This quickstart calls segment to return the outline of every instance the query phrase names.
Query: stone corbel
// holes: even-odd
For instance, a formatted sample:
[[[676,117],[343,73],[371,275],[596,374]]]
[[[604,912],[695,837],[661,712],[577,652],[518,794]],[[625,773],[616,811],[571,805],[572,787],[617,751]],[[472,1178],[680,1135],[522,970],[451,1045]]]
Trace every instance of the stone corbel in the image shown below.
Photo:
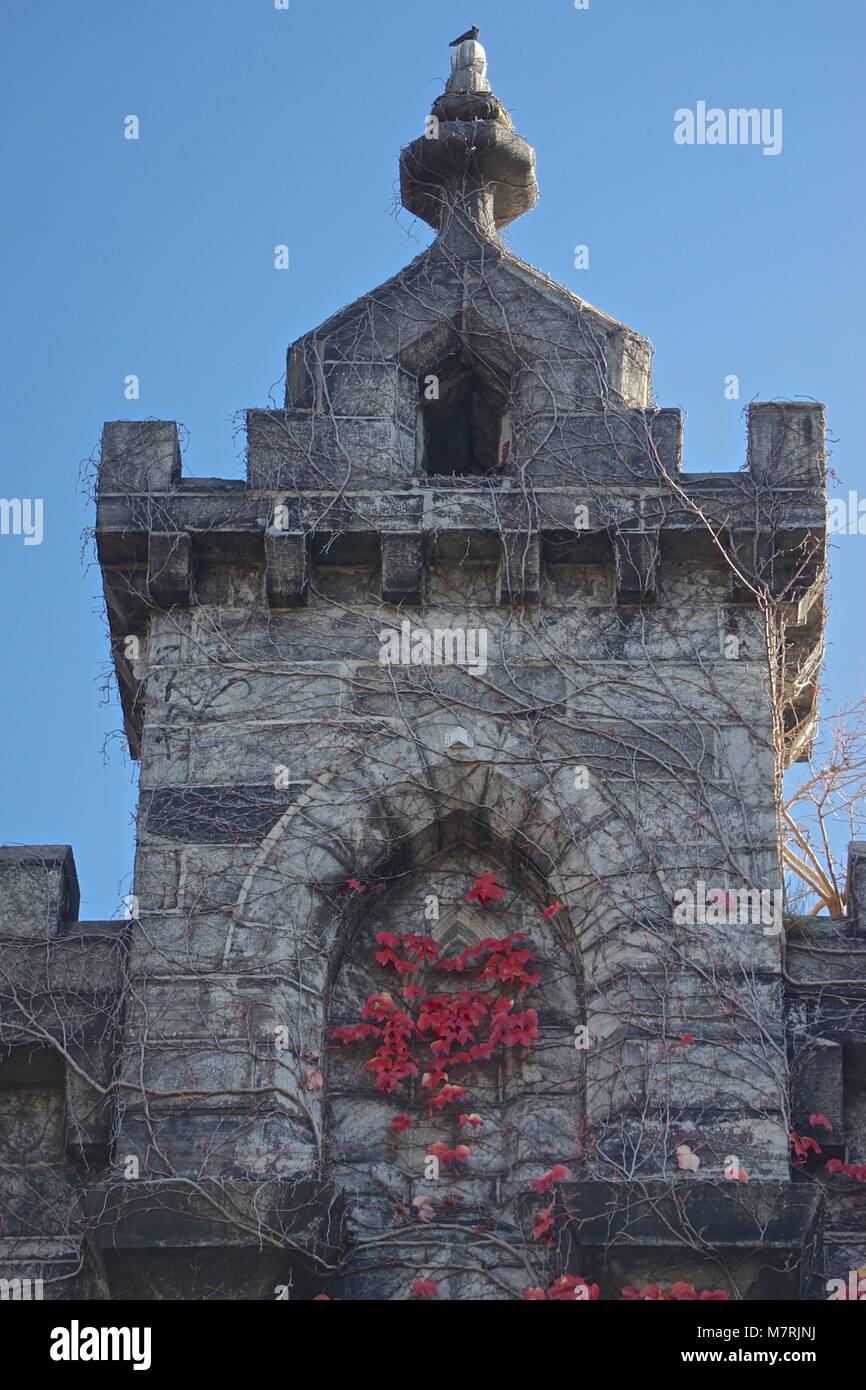
[[[503,604],[519,604],[537,602],[540,592],[540,544],[538,531],[515,530],[500,532],[500,561],[497,588],[499,602]]]
[[[648,530],[617,530],[614,535],[614,553],[617,602],[621,604],[637,604],[653,601],[656,596],[656,577],[659,543],[658,531]]]
[[[187,606],[191,603],[192,541],[189,532],[150,532],[148,540],[148,591],[152,602],[163,608]]]
[[[305,606],[308,596],[308,570],[306,538],[303,532],[289,531],[269,531],[265,536],[266,587],[269,606],[277,608]]]
[[[421,532],[390,533],[385,531],[381,538],[382,570],[382,597],[384,602],[395,605],[403,604],[420,605],[423,598],[424,558],[424,542]]]

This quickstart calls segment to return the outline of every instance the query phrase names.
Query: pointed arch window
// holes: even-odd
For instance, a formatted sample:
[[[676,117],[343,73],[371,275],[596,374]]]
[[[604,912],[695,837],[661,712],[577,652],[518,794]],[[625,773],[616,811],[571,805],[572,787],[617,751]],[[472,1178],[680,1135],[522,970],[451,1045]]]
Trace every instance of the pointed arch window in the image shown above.
[[[496,372],[465,351],[458,351],[445,358],[434,371],[424,373],[421,378],[418,423],[419,450],[423,471],[428,477],[451,478],[472,477],[494,479],[505,473],[510,446],[510,379]]]

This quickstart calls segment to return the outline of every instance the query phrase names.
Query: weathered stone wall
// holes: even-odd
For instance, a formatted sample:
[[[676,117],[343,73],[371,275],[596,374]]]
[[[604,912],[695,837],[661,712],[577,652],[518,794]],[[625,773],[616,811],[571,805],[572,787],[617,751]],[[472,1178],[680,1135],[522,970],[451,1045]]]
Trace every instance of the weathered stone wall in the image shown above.
[[[800,402],[750,407],[747,470],[713,475],[682,472],[682,416],[652,404],[649,343],[509,254],[496,232],[535,199],[534,158],[491,93],[457,86],[438,104],[439,144],[416,140],[400,163],[404,203],[437,226],[437,242],[399,275],[290,347],[284,410],[249,410],[246,482],[182,478],[176,426],[158,421],[106,425],[97,490],[97,540],[127,734],[142,771],[129,955],[114,989],[110,1053],[66,1070],[100,1095],[99,1168],[81,1188],[112,1297],[294,1297],[405,1298],[417,1278],[436,1278],[443,1298],[501,1298],[580,1272],[615,1294],[622,1283],[682,1277],[754,1298],[809,1293],[821,1195],[789,1166],[789,1135],[810,1084],[787,1040],[776,791],[783,765],[809,748],[822,646],[824,529],[823,408]],[[379,936],[424,935],[446,959],[474,947],[479,966],[517,932],[534,971],[498,1002],[532,1021],[462,1069],[460,1106],[435,1096],[411,1070],[395,1091],[375,1089],[369,1034],[346,1046],[332,1032],[358,1023],[371,996],[407,999],[394,961],[374,959]],[[37,941],[76,916],[59,869],[31,886],[18,862],[4,879]],[[849,1056],[834,1112],[855,1153],[861,1126],[859,1032],[837,1038],[799,1002],[793,1026]],[[426,962],[418,977],[448,1000],[468,989],[464,969]],[[687,892],[721,897],[691,921],[678,910]],[[430,1170],[430,1144],[456,1149],[467,1149]],[[472,889],[488,874],[498,887],[486,903]],[[443,662],[423,648],[446,633]],[[46,1098],[25,1105],[36,1126]],[[463,1097],[480,1128],[459,1120]]]
[[[106,427],[97,529],[130,737],[141,749],[142,779],[119,1146],[152,1179],[182,1174],[191,1183],[326,1177],[344,1194],[355,1252],[352,1297],[382,1292],[364,1254],[405,1243],[399,1214],[419,1191],[417,1136],[369,1179],[369,1106],[339,1114],[340,1087],[354,1095],[368,1078],[361,1058],[335,1056],[329,1030],[351,1009],[341,962],[383,920],[421,930],[410,903],[426,898],[436,854],[451,844],[467,865],[442,905],[454,911],[480,872],[495,872],[515,896],[515,918],[535,912],[547,953],[568,952],[571,1028],[586,1026],[589,1043],[547,1133],[528,1121],[538,1162],[561,1161],[584,1182],[694,1184],[677,1155],[700,1154],[702,1181],[721,1181],[733,1161],[757,1184],[788,1183],[789,1079],[783,1032],[780,920],[677,923],[672,906],[683,889],[777,894],[780,884],[774,786],[781,757],[803,747],[814,691],[802,673],[820,650],[820,605],[812,602],[821,532],[821,409],[753,407],[749,473],[692,478],[681,472],[679,413],[644,410],[649,358],[633,335],[493,247],[477,255],[445,238],[397,279],[291,349],[285,412],[250,412],[248,485],[181,479],[165,425]],[[504,392],[511,434],[496,477],[427,477],[424,456],[424,392],[456,352],[470,362],[484,403],[488,372]],[[442,1173],[435,1189],[479,1213],[483,1188],[497,1224],[526,1240],[527,1136],[510,1119],[484,1135],[503,1171]],[[418,631],[466,643],[439,665],[411,657]],[[363,928],[346,890],[376,884],[375,920]],[[565,1027],[562,1010],[540,1011],[542,1048]],[[645,387],[624,385],[639,359]],[[448,1266],[450,1243],[426,1261]],[[746,1211],[755,1238],[767,1221]]]
[[[365,985],[348,992],[339,965],[354,938],[341,901],[348,880],[368,882],[398,853],[408,856],[406,873],[371,906],[372,928],[422,930],[419,906],[435,881],[434,857],[456,814],[466,868],[440,897],[455,911],[478,872],[496,870],[524,903],[510,930],[557,898],[568,906],[542,933],[547,950],[568,949],[569,1003],[550,1014],[554,1037],[586,1021],[592,1040],[586,1058],[569,1049],[574,1084],[528,1150],[519,1125],[501,1142],[495,1201],[509,1223],[530,1162],[545,1165],[571,1156],[580,1126],[592,1126],[583,1164],[587,1175],[679,1179],[674,1150],[685,1141],[700,1144],[705,1174],[719,1178],[732,1151],[755,1180],[787,1177],[788,1081],[782,1037],[779,932],[764,925],[674,927],[671,896],[701,878],[711,887],[774,889],[779,881],[774,803],[774,747],[765,616],[734,602],[727,560],[673,537],[653,569],[654,604],[622,603],[614,552],[552,536],[539,549],[538,603],[503,603],[503,572],[513,555],[497,536],[453,531],[425,539],[421,604],[400,611],[383,601],[383,552],[360,537],[360,564],[347,542],[307,558],[305,604],[292,610],[269,607],[266,571],[202,549],[193,568],[194,608],[154,613],[135,669],[142,709],[142,803],[135,889],[139,911],[130,960],[137,1006],[127,1015],[129,1081],[140,1077],[149,1094],[126,1096],[121,1149],[201,1177],[234,1165],[251,1174],[292,1174],[330,1163],[370,1221],[369,1209],[410,1201],[424,1181],[415,1139],[371,1189],[371,1119],[382,1102],[355,1103],[365,1082],[361,1062],[328,1049],[328,1027],[362,1007]],[[408,617],[414,628],[485,632],[487,668],[382,665],[383,637]],[[309,1068],[323,1072],[325,1105],[305,1084]],[[453,1185],[471,1206],[477,1178],[462,1176]],[[530,910],[517,886],[528,862],[532,870]],[[281,1053],[272,1041],[278,1029],[288,1028],[293,1046]],[[697,1040],[680,1054],[675,1047],[691,1031]]]

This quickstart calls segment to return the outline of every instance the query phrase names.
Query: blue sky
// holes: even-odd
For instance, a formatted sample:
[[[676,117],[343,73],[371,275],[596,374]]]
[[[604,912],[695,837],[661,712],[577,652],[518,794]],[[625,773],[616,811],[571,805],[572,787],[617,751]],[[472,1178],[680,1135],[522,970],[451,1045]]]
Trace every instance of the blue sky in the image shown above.
[[[743,408],[750,398],[809,397],[827,401],[840,490],[863,489],[864,137],[863,65],[866,12],[849,0],[716,0],[593,0],[584,12],[568,0],[412,4],[402,0],[291,0],[288,12],[268,0],[91,0],[3,6],[0,142],[6,209],[2,224],[2,496],[44,498],[44,541],[38,546],[0,535],[0,611],[4,657],[0,699],[0,842],[73,844],[82,885],[82,917],[117,916],[132,866],[135,770],[124,750],[117,704],[100,693],[108,653],[99,577],[81,537],[94,515],[76,480],[106,418],[176,418],[188,429],[186,472],[241,477],[243,442],[233,423],[234,412],[278,395],[287,343],[392,273],[429,241],[431,233],[397,208],[398,147],[416,136],[449,71],[448,41],[475,21],[487,48],[492,85],[537,151],[541,202],[506,233],[515,252],[654,341],[657,402],[686,409],[686,468],[739,468],[746,454]],[[866,575],[866,537],[842,536],[836,547],[824,699],[829,709],[861,695],[864,682],[861,601]],[[783,109],[783,149],[775,158],[754,147],[682,147],[673,142],[674,111],[698,102]],[[275,244],[290,246],[291,270],[273,270]],[[140,117],[140,140],[123,139],[124,117]],[[140,400],[124,399],[124,377],[140,377]],[[590,247],[590,269],[574,269],[575,245]],[[724,399],[729,374],[740,376],[741,401]]]

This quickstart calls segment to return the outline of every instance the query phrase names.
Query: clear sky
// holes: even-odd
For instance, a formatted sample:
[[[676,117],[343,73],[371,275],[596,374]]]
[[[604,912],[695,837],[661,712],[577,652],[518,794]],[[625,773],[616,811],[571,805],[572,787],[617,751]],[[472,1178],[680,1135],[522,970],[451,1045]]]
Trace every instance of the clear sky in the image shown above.
[[[270,402],[290,341],[393,273],[431,239],[429,230],[398,209],[396,188],[398,148],[416,136],[449,71],[448,41],[475,22],[487,49],[492,85],[537,153],[541,202],[506,233],[515,252],[654,341],[657,403],[686,409],[686,468],[737,469],[746,457],[743,409],[750,399],[813,397],[827,402],[839,491],[863,490],[864,423],[864,72],[866,9],[855,0],[594,0],[582,11],[570,0],[463,0],[432,5],[396,0],[294,0],[282,11],[270,0],[17,0],[0,17],[2,185],[2,440],[0,496],[45,499],[43,544],[1,535],[0,842],[73,844],[82,885],[82,917],[118,916],[132,866],[136,769],[125,754],[117,702],[101,693],[108,651],[98,571],[81,537],[95,518],[76,481],[106,418],[177,418],[187,429],[186,472],[243,476],[235,411]],[[866,535],[838,537],[825,680],[827,708],[859,696],[864,688],[863,597],[866,586]],[[683,147],[674,142],[674,111],[704,101],[710,106],[782,108],[783,150],[770,158],[758,147]],[[273,269],[277,243],[290,248],[290,270]],[[140,376],[140,400],[124,399],[124,378]],[[740,401],[725,399],[725,378],[740,377]],[[140,139],[124,139],[126,116],[139,116]],[[577,244],[589,246],[589,270],[573,266]]]

